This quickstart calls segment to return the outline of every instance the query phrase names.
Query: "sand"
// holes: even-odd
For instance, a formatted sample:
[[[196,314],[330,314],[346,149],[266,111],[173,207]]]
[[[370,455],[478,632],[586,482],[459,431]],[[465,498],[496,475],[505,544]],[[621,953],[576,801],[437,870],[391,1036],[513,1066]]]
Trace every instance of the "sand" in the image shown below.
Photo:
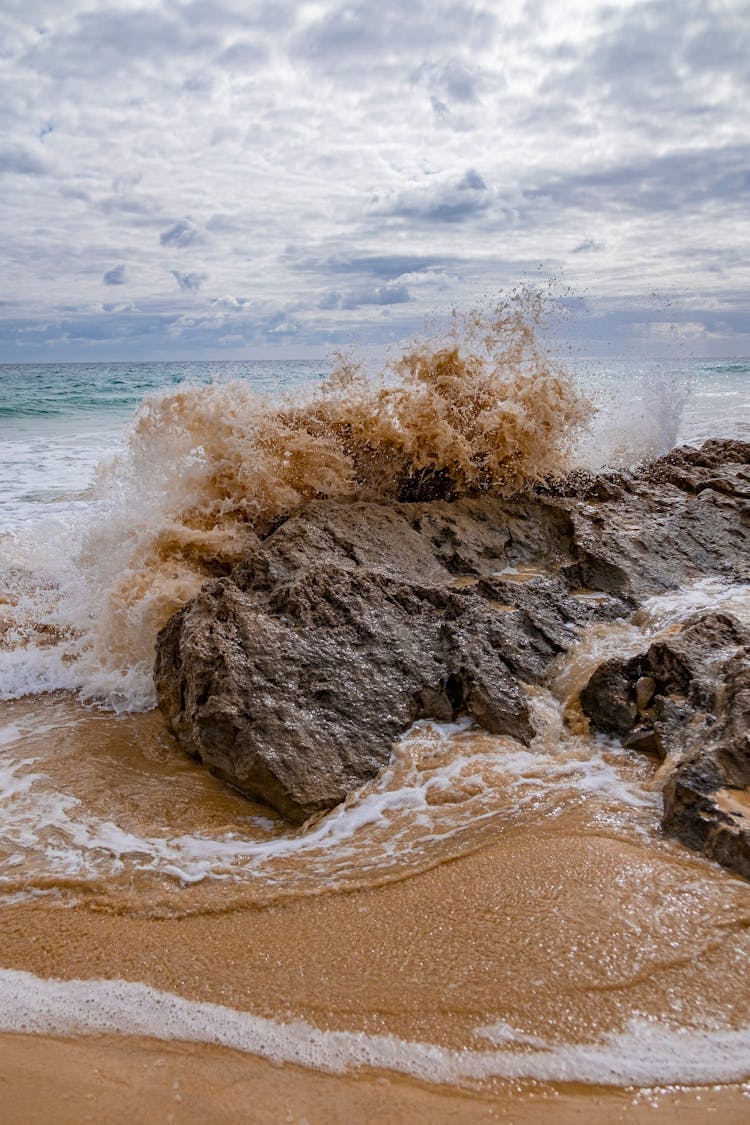
[[[582,832],[574,810],[550,824],[509,834],[496,843],[404,880],[356,892],[278,901],[270,906],[171,918],[136,917],[79,906],[67,909],[38,903],[6,907],[0,914],[2,966],[62,979],[121,978],[285,1021],[302,1018],[320,1028],[386,1033],[456,1048],[478,1048],[475,1028],[501,1019],[530,1034],[584,1039],[589,1028],[617,1028],[632,1010],[656,1016],[693,1009],[740,1024],[747,1020],[750,976],[750,897],[744,884],[721,873],[722,899],[686,900],[684,877],[706,866],[671,847],[664,852]],[[390,1072],[330,1075],[214,1046],[113,1036],[61,1038],[4,1034],[0,1063],[4,1122],[51,1122],[334,1122],[627,1121],[747,1121],[750,1117],[750,1086],[625,1090],[589,1086],[493,1080],[462,1090]],[[679,895],[669,891],[680,872],[684,878]]]

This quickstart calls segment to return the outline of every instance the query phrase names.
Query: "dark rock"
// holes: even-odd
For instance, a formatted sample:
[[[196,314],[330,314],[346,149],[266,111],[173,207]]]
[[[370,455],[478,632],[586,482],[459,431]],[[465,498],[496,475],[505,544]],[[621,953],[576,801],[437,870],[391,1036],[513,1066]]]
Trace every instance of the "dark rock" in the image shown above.
[[[525,686],[543,681],[552,660],[571,645],[583,624],[627,615],[646,597],[711,573],[749,578],[747,485],[750,445],[711,442],[703,451],[681,450],[635,474],[578,475],[506,501],[490,495],[452,501],[379,503],[318,501],[292,514],[253,548],[231,574],[211,582],[171,619],[158,638],[155,677],[160,708],[185,749],[247,795],[265,800],[294,822],[333,806],[387,763],[395,737],[421,716],[448,719],[467,712],[488,729],[528,742],[533,734]],[[633,684],[622,669],[602,674],[601,688],[589,693],[604,730],[656,739],[662,748],[679,725],[659,687],[667,674],[677,677],[690,654],[671,650],[638,671]],[[444,482],[432,482],[434,496],[445,495]]]
[[[638,656],[634,661],[624,662],[618,659],[611,659],[598,666],[581,693],[580,698],[583,711],[596,728],[608,734],[622,737],[634,730],[639,718],[639,710],[636,699],[635,684],[643,678]]]
[[[728,614],[706,613],[687,623],[680,633],[653,643],[646,653],[627,660],[610,660],[596,670],[581,694],[581,706],[595,728],[621,737],[627,746],[669,756],[674,765],[664,788],[663,829],[689,846],[750,879],[750,810],[745,793],[750,785],[750,631]]]

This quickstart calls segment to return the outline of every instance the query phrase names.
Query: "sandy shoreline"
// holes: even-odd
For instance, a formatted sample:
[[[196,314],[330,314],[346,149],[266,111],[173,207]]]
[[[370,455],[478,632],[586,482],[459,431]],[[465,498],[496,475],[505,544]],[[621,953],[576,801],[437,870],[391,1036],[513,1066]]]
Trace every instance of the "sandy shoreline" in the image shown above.
[[[574,810],[538,829],[508,834],[491,846],[390,886],[280,902],[268,907],[170,919],[142,918],[82,908],[60,909],[40,903],[5,908],[0,914],[1,966],[62,979],[122,978],[283,1021],[304,1019],[320,1028],[389,1034],[458,1049],[477,1048],[475,1028],[499,1018],[531,1034],[586,1040],[586,1029],[621,1026],[633,1009],[660,1019],[676,1005],[741,1025],[746,1022],[750,947],[750,898],[744,883],[717,872],[723,897],[712,904],[703,894],[704,918],[669,888],[678,875],[703,874],[707,866],[669,846],[637,845],[578,831]],[[67,1038],[5,1034],[0,1055],[0,1089],[8,1125],[48,1122],[278,1122],[429,1122],[646,1120],[742,1122],[750,1115],[750,1086],[649,1090],[491,1080],[475,1090],[425,1083],[395,1072],[330,1075],[210,1045],[110,1036]]]
[[[86,1121],[120,1125],[150,1125],[158,1121],[179,1125],[252,1123],[259,1125],[306,1121],[310,1125],[350,1125],[361,1122],[394,1125],[411,1122],[464,1125],[485,1122],[521,1122],[532,1125],[555,1121],[565,1125],[586,1121],[671,1122],[694,1125],[715,1119],[725,1125],[743,1125],[750,1113],[750,1090],[739,1086],[640,1091],[530,1085],[483,1094],[433,1087],[397,1076],[363,1075],[336,1078],[288,1065],[280,1066],[219,1048],[136,1039],[101,1038],[89,1040],[4,1035],[0,1037],[0,1095],[5,1125],[77,1125]]]

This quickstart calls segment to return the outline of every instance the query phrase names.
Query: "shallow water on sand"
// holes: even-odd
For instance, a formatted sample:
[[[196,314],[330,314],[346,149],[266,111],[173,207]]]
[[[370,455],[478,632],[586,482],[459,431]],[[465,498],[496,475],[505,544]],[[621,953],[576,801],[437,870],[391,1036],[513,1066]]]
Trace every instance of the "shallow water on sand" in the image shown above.
[[[750,618],[748,589],[709,582],[647,604],[636,622],[590,628],[535,699],[536,740],[529,749],[468,725],[419,724],[401,740],[390,766],[342,807],[299,830],[290,828],[209,776],[178,749],[155,712],[125,716],[85,708],[64,693],[3,704],[2,895],[1,1030],[57,1034],[123,1033],[210,1043],[331,1073],[374,1067],[439,1084],[491,1090],[512,1079],[619,1086],[741,1082],[750,1077],[750,886],[660,835],[654,763],[609,741],[592,739],[562,721],[590,669],[612,651],[636,651],[703,604],[719,605]]]

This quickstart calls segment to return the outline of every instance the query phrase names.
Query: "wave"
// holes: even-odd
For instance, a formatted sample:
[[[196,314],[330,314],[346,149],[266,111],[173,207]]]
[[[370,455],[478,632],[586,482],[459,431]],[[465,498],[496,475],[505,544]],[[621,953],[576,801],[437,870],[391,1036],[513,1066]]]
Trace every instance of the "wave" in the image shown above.
[[[122,453],[100,467],[94,487],[96,502],[77,524],[54,522],[35,530],[31,541],[0,544],[8,580],[2,621],[4,698],[63,687],[122,711],[153,706],[151,675],[155,634],[177,608],[195,594],[207,578],[227,573],[259,535],[264,535],[297,506],[315,499],[425,500],[493,491],[507,496],[566,468],[576,439],[590,417],[590,405],[540,345],[538,330],[548,309],[543,293],[521,288],[486,313],[456,314],[445,337],[414,343],[377,374],[367,374],[351,357],[339,357],[328,379],[308,394],[271,403],[240,382],[185,387],[149,397],[139,409]]]

